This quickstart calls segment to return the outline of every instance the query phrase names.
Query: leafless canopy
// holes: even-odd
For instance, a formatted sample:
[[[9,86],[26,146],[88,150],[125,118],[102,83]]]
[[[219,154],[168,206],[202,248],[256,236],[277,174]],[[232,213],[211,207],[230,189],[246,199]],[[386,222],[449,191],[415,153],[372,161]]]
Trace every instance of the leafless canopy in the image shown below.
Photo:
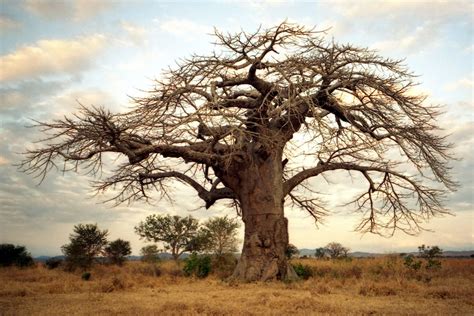
[[[262,156],[276,146],[285,146],[284,172],[282,178],[284,194],[288,202],[307,210],[316,220],[327,212],[320,207],[315,192],[305,198],[297,189],[309,185],[308,179],[336,170],[343,170],[360,177],[367,183],[367,189],[353,200],[357,210],[364,214],[358,230],[391,235],[397,228],[409,234],[420,231],[420,223],[434,215],[447,213],[440,202],[447,190],[455,187],[448,175],[449,146],[438,132],[434,121],[439,113],[437,108],[424,103],[424,97],[413,93],[414,75],[398,60],[387,59],[368,49],[324,41],[321,32],[284,22],[276,27],[251,33],[228,34],[214,31],[218,51],[209,56],[193,56],[164,73],[146,97],[133,99],[135,106],[129,113],[113,114],[98,107],[83,107],[75,116],[38,125],[50,136],[41,141],[42,147],[28,151],[21,168],[43,178],[51,168],[75,170],[81,165],[94,174],[101,170],[105,152],[119,153],[127,157],[128,161],[117,166],[112,176],[96,184],[99,192],[111,187],[120,190],[114,201],[119,202],[148,198],[147,193],[151,188],[166,196],[170,181],[177,180],[191,186],[209,207],[220,199],[238,200],[237,196],[216,174],[215,169],[223,170],[236,161],[247,161],[249,148],[261,148]],[[302,167],[296,154],[304,150],[307,162],[309,156],[315,165]],[[437,190],[422,183],[442,183]]]

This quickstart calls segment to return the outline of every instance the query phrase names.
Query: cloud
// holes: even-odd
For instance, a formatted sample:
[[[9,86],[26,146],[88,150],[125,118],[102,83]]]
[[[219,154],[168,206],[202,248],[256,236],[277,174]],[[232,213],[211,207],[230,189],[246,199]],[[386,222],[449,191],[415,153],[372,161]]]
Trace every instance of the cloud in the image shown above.
[[[469,14],[470,8],[474,7],[471,1],[466,0],[442,1],[444,0],[430,1],[429,3],[422,1],[400,0],[385,0],[381,6],[380,2],[369,0],[363,0],[361,1],[337,1],[335,7],[338,12],[347,17],[370,19],[404,19],[408,17],[416,17],[418,20],[427,18],[434,19],[450,19],[457,16]]]
[[[472,76],[471,78],[467,77],[465,77],[453,82],[446,85],[445,85],[444,89],[447,91],[454,91],[460,89],[469,89],[471,92],[474,86],[474,82]]]
[[[200,35],[207,34],[211,33],[212,29],[208,26],[202,25],[190,20],[177,18],[173,18],[162,22],[156,20],[159,24],[160,29],[164,31],[178,36],[190,38],[196,35]]]
[[[75,17],[74,15],[75,20],[80,21],[90,18],[103,12],[109,9],[117,3],[117,1],[111,0],[75,0]]]
[[[22,26],[21,25],[19,22],[12,19],[6,16],[0,16],[0,33],[6,33],[6,32],[18,29]]]
[[[395,50],[400,51],[404,53],[410,53],[419,52],[423,50],[426,46],[434,42],[434,39],[438,36],[439,30],[438,32],[439,26],[432,22],[428,22],[424,24],[419,26],[418,26],[408,34],[391,40],[386,40],[377,42],[372,45],[372,48],[382,51],[390,51]]]
[[[69,2],[65,1],[51,1],[45,0],[47,1],[37,0],[26,0],[23,5],[25,9],[29,12],[42,17],[47,18],[65,18],[71,15],[73,11],[73,8]]]
[[[72,18],[76,22],[82,21],[93,17],[108,9],[118,2],[111,0],[80,0],[68,1],[46,0],[26,0],[24,3],[24,9],[31,13],[43,18],[54,19],[62,19],[64,20]]]
[[[121,24],[122,29],[124,30],[127,35],[128,38],[136,45],[140,45],[145,43],[146,41],[146,37],[147,33],[146,29],[135,24],[130,22],[124,21],[122,21]]]
[[[62,89],[67,85],[63,82],[50,81],[46,82],[41,80],[29,80],[16,85],[10,86],[6,85],[0,88],[0,93],[2,102],[0,104],[0,112],[3,118],[11,116],[18,118],[26,113],[30,115],[34,107],[46,99],[53,97]]]
[[[366,32],[365,37],[371,37],[376,39],[385,38],[381,41],[377,40],[371,47],[388,52],[402,52],[403,54],[418,53],[430,46],[438,44],[447,38],[447,28],[455,22],[462,21],[467,21],[466,25],[472,25],[472,16],[468,13],[473,11],[473,3],[469,1],[433,1],[429,3],[421,1],[404,1],[392,0],[384,1],[382,6],[378,1],[363,0],[365,1],[338,1],[325,6],[339,15],[337,28],[353,34],[359,30]],[[386,40],[388,33],[391,40]]]
[[[468,46],[463,50],[463,52],[468,53],[473,53],[474,51],[474,44],[472,44]]]
[[[105,49],[107,40],[104,35],[97,34],[89,36],[82,37],[72,40],[41,40],[30,46],[24,46],[9,54],[0,57],[0,64],[2,64],[2,72],[0,72],[0,81],[10,81],[35,78],[44,76],[59,75],[78,73],[83,71],[91,66],[95,57]]]
[[[86,89],[77,89],[65,91],[61,94],[51,98],[51,104],[49,107],[49,114],[59,117],[66,115],[68,116],[78,108],[79,103],[85,106],[102,106],[113,112],[119,112],[121,109],[117,100],[114,96],[102,90],[95,88],[90,88]]]

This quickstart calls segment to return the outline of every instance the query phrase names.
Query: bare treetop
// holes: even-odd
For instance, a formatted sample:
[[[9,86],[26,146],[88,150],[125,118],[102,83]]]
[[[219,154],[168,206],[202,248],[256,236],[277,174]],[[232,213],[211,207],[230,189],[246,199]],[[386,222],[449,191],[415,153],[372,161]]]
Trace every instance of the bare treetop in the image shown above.
[[[119,165],[112,176],[96,185],[99,192],[113,186],[121,190],[114,199],[118,202],[147,198],[147,191],[154,189],[166,196],[169,180],[178,180],[193,187],[208,208],[221,198],[235,200],[246,216],[244,204],[250,191],[242,179],[251,174],[252,166],[258,166],[275,156],[281,163],[272,184],[278,197],[306,210],[317,220],[327,213],[313,192],[304,197],[297,189],[308,185],[306,180],[336,170],[344,170],[361,176],[368,188],[353,200],[357,209],[364,214],[358,230],[391,235],[397,228],[409,234],[420,231],[420,223],[434,215],[448,213],[441,204],[445,189],[435,189],[423,184],[438,181],[451,190],[455,185],[449,177],[449,147],[444,137],[439,135],[435,120],[439,113],[439,108],[425,104],[425,97],[415,93],[414,76],[401,61],[384,58],[372,50],[325,41],[322,32],[285,22],[271,29],[231,34],[215,31],[216,51],[208,56],[192,56],[164,73],[146,97],[133,99],[136,107],[128,113],[112,114],[101,108],[83,106],[77,116],[39,125],[51,136],[42,142],[45,146],[29,151],[21,168],[43,178],[51,167],[68,170],[82,165],[95,174],[101,168],[105,151],[127,156],[129,162]],[[314,165],[306,168],[294,163],[296,153],[290,152],[289,144],[300,147],[304,142],[309,149],[304,152],[314,159]],[[250,171],[243,176],[243,169]]]

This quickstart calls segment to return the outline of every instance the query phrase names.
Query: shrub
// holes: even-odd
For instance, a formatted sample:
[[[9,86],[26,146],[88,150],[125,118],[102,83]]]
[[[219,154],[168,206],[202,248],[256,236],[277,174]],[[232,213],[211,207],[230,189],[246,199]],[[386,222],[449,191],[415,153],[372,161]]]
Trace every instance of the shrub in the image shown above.
[[[420,260],[415,260],[413,255],[409,255],[405,257],[404,261],[404,265],[408,268],[414,271],[418,271],[421,267],[422,263]]]
[[[212,258],[211,265],[213,273],[215,274],[220,278],[226,278],[232,275],[237,264],[237,260],[233,254],[229,253],[227,254],[223,254],[219,256],[215,256]]]
[[[208,255],[197,255],[196,253],[192,253],[185,261],[185,264],[183,270],[186,276],[194,275],[200,278],[204,278],[207,277],[211,270],[211,257]]]
[[[16,266],[23,267],[32,266],[34,263],[33,259],[24,246],[16,246],[12,244],[0,244],[0,266],[10,266],[14,265]]]
[[[49,269],[53,269],[57,268],[62,264],[63,260],[61,258],[57,258],[53,257],[54,258],[50,258],[45,261],[45,266]]]
[[[81,276],[82,279],[86,281],[90,280],[91,274],[90,272],[84,272]]]
[[[310,266],[308,265],[304,265],[300,263],[293,265],[293,267],[297,275],[301,278],[306,280],[308,278],[313,276],[313,272]]]
[[[430,270],[435,269],[440,269],[441,267],[441,261],[437,260],[436,258],[441,256],[443,251],[442,249],[441,249],[437,246],[425,246],[424,244],[419,247],[418,246],[419,252],[419,256],[425,259],[426,261],[426,269]]]
[[[121,239],[118,239],[114,241],[109,243],[105,248],[105,254],[108,258],[110,263],[119,265],[120,266],[127,260],[127,256],[131,254],[131,248],[130,243],[129,241],[125,241]]]

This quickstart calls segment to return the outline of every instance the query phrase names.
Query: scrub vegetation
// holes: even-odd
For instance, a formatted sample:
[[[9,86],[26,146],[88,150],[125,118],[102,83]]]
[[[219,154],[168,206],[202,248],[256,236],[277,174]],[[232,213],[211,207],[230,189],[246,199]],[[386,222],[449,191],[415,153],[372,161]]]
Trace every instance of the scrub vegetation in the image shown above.
[[[0,269],[0,315],[46,314],[51,315],[103,314],[218,315],[228,314],[251,315],[273,314],[286,315],[332,314],[345,315],[375,314],[402,315],[466,315],[474,313],[474,266],[471,259],[440,259],[441,265],[439,269],[411,269],[404,264],[404,258],[396,254],[377,258],[325,260],[312,259],[291,259],[293,266],[303,266],[310,274],[307,279],[294,282],[257,282],[245,283],[225,281],[227,275],[211,270],[207,278],[184,275],[185,261],[163,260],[159,264],[137,261],[128,261],[122,266],[98,264],[90,268],[90,279],[82,280],[82,271],[67,272],[60,268],[52,270],[39,263],[31,268],[8,267]]]

